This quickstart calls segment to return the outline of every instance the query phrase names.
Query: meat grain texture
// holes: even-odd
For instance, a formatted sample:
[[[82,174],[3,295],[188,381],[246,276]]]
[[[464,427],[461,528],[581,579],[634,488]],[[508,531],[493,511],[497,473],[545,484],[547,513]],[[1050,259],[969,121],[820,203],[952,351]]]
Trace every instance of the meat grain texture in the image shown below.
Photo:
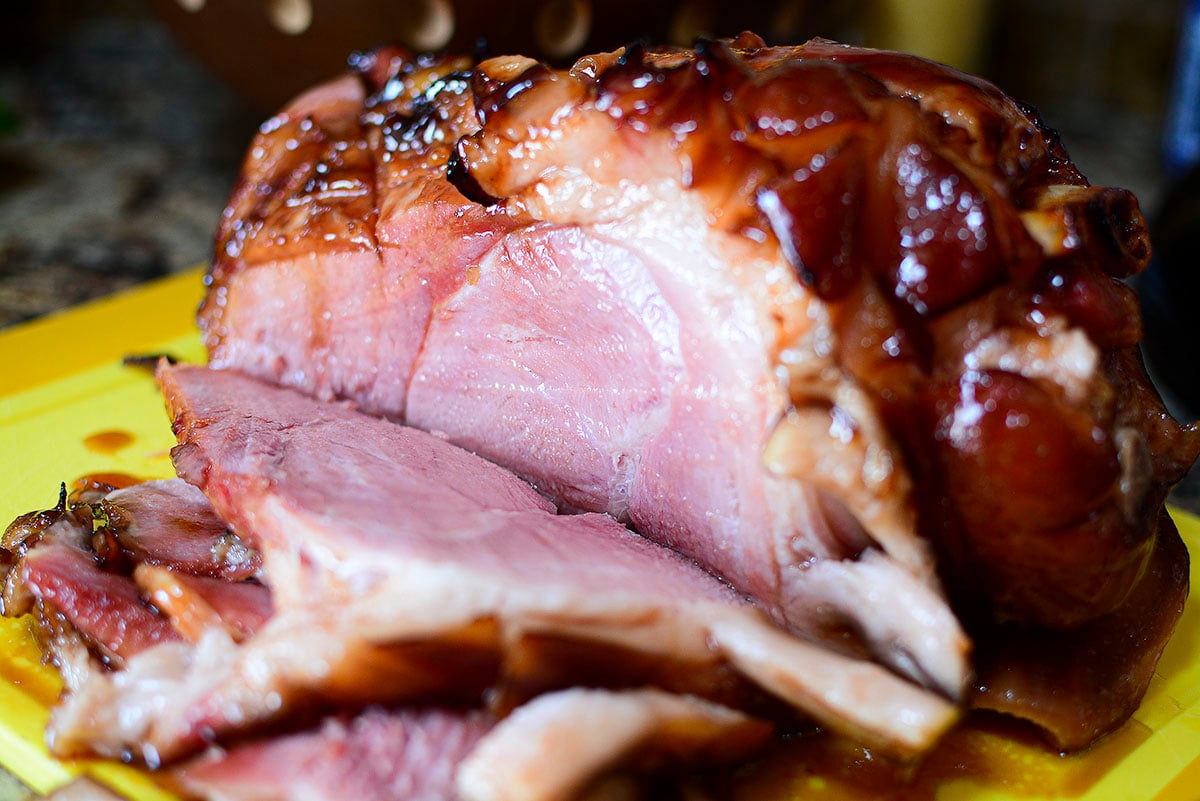
[[[1134,712],[1187,598],[1188,556],[1162,503],[1197,456],[1200,430],[1170,418],[1141,367],[1139,308],[1124,279],[1146,266],[1150,243],[1134,196],[1088,183],[1035,112],[981,80],[917,58],[819,41],[773,48],[749,34],[685,49],[635,47],[584,58],[562,72],[518,56],[483,60],[384,49],[352,58],[350,73],[306,93],[261,127],[224,216],[200,320],[211,366],[160,371],[178,437],[178,481],[122,490],[17,520],[6,534],[5,612],[38,611],[72,692],[51,725],[56,749],[172,759],[284,726],[297,732],[195,760],[176,775],[191,793],[219,798],[243,781],[279,788],[289,761],[319,762],[321,783],[361,782],[363,798],[426,784],[432,797],[493,798],[518,785],[537,797],[568,797],[614,768],[741,759],[770,735],[808,719],[900,757],[919,755],[968,707],[1027,717],[1060,749],[1083,748]],[[329,756],[381,731],[395,732],[396,772],[376,775]],[[429,733],[447,744],[436,777],[413,775],[404,745]],[[113,640],[96,611],[108,607],[119,621],[150,615],[143,639]],[[544,770],[522,742],[557,742],[571,758]],[[590,740],[586,720],[620,722],[622,739]],[[190,547],[174,509],[196,510]],[[108,539],[87,536],[89,508]]]

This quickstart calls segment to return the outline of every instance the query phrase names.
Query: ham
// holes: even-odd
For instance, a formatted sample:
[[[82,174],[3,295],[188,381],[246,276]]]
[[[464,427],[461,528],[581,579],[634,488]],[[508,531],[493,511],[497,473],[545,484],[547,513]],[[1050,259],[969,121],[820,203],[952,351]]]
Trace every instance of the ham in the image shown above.
[[[173,771],[173,781],[187,796],[222,801],[314,801],[318,799],[345,798],[360,801],[461,801],[454,784],[459,764],[491,729],[494,720],[484,712],[441,709],[417,709],[392,712],[374,707],[350,718],[330,717],[315,728],[248,744],[200,758]]]
[[[68,625],[98,650],[109,663],[122,667],[131,658],[159,643],[175,641],[178,636],[169,623],[142,603],[138,589],[130,578],[101,571],[90,554],[60,543],[45,543],[30,551],[19,564],[19,581],[41,606],[43,614],[63,617]]]
[[[517,709],[484,738],[460,765],[455,779],[460,796],[467,801],[556,801],[584,797],[591,782],[622,769],[644,772],[702,766],[707,769],[741,762],[759,750],[772,734],[770,724],[702,700],[650,690],[615,692],[577,688],[544,695]]]
[[[1145,267],[1150,248],[1137,200],[1125,190],[1091,186],[1038,115],[987,82],[920,59],[817,40],[798,47],[770,47],[750,34],[684,49],[637,47],[586,57],[563,71],[515,55],[484,61],[383,50],[356,60],[351,72],[285,108],[256,138],[222,225],[201,323],[211,362],[435,432],[522,475],[564,510],[604,512],[694,560],[758,602],[788,630],[849,654],[864,654],[952,698],[963,698],[972,671],[971,640],[1006,622],[1047,632],[1074,630],[1122,610],[1155,552],[1163,499],[1200,451],[1200,430],[1170,418],[1141,367],[1138,305],[1123,279]]]
[[[96,512],[118,542],[119,546],[133,561],[170,567],[194,575],[207,575],[237,580],[253,576],[259,566],[259,555],[230,532],[224,521],[217,517],[207,499],[193,486],[179,479],[164,481],[150,481],[108,492],[96,505]]]
[[[323,91],[325,106],[303,97],[258,138],[221,231],[213,287],[201,316],[213,365],[235,367],[323,398],[348,397],[362,409],[449,434],[453,441],[519,473],[565,508],[606,512],[714,570],[795,630],[851,652],[868,651],[908,675],[954,697],[961,694],[967,677],[967,641],[942,596],[927,544],[914,534],[906,479],[886,448],[872,446],[872,461],[842,469],[874,476],[872,535],[854,515],[825,513],[842,503],[826,490],[763,470],[763,447],[790,402],[772,363],[781,341],[774,317],[809,330],[809,300],[779,267],[740,238],[710,232],[703,198],[679,186],[667,142],[631,140],[585,104],[569,127],[575,153],[620,152],[622,168],[650,184],[618,202],[616,173],[578,184],[581,194],[554,204],[551,219],[539,219],[548,201],[531,210],[476,204],[447,180],[446,167],[457,141],[478,133],[482,107],[475,85],[455,72],[471,66],[461,59],[405,61],[381,52],[358,85],[342,78]],[[872,600],[865,591],[825,594],[819,587],[848,580],[861,586],[880,580],[911,600],[907,607]],[[282,133],[299,126],[308,114],[304,159],[293,158]],[[530,108],[584,100],[575,93]],[[345,190],[334,197],[320,188],[336,180]],[[567,209],[593,209],[588,218],[572,219]]]
[[[888,755],[910,759],[928,750],[967,704],[1033,720],[1060,749],[1081,748],[1122,722],[1137,706],[1187,596],[1187,554],[1162,507],[1167,489],[1197,457],[1200,429],[1170,418],[1141,367],[1136,303],[1124,281],[1149,259],[1143,219],[1129,192],[1089,185],[1037,114],[983,81],[919,59],[823,42],[774,48],[749,34],[688,49],[630,47],[555,70],[522,57],[415,56],[387,48],[354,59],[351,72],[300,97],[260,130],[223,218],[201,322],[211,366],[159,368],[178,444],[172,455],[181,480],[93,490],[17,520],[3,535],[4,613],[36,611],[70,689],[48,730],[56,754],[137,757],[153,767],[196,757],[176,774],[190,792],[215,798],[297,793],[287,766],[308,760],[315,785],[376,797],[560,799],[621,788],[598,777],[663,761],[743,760],[770,734],[815,723]],[[388,769],[353,754],[378,738]],[[409,769],[429,748],[436,757],[428,771]]]

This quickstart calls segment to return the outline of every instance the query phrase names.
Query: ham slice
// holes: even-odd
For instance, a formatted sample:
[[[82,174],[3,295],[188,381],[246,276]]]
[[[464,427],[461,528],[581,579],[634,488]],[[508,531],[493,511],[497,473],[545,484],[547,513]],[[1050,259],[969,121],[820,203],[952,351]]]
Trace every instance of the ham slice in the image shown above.
[[[168,622],[145,605],[134,582],[127,577],[101,571],[91,554],[61,543],[47,543],[31,549],[18,566],[20,582],[41,606],[44,614],[63,616],[71,628],[97,649],[110,664],[119,667],[127,663],[129,659],[159,643],[176,641],[179,637]]]
[[[174,782],[190,797],[221,801],[316,801],[339,798],[361,801],[461,801],[455,789],[455,778],[459,764],[491,729],[494,721],[488,713],[435,709],[417,709],[394,712],[373,708],[351,718],[329,718],[313,730],[280,736],[238,747],[194,761],[173,771]]]
[[[209,742],[286,719],[307,708],[450,698],[470,702],[489,692],[511,705],[537,692],[577,683],[581,675],[602,676],[611,686],[650,684],[738,705],[762,705],[764,690],[779,715],[789,709],[890,752],[909,756],[926,748],[957,716],[953,705],[871,663],[841,656],[780,631],[751,603],[695,565],[600,514],[557,515],[548,502],[515,476],[432,435],[271,386],[229,371],[165,366],[160,375],[180,444],[173,453],[181,475],[197,483],[237,533],[260,547],[276,612],[257,632],[239,645],[211,628],[198,643],[153,649],[116,674],[98,675],[56,711],[51,731],[57,752],[140,753],[155,762],[180,756]]]
[[[5,571],[3,612],[11,617],[36,609],[48,641],[73,652],[78,639],[111,667],[120,667],[130,657],[156,644],[184,637],[198,640],[209,626],[221,626],[238,638],[249,635],[271,614],[270,592],[261,583],[243,580],[258,570],[258,553],[244,545],[217,516],[205,496],[191,484],[177,479],[142,483],[123,488],[90,488],[69,498],[64,491],[56,508],[24,516],[8,528],[2,552],[15,562]],[[86,661],[58,653],[55,658],[86,672]]]
[[[388,711],[374,706],[353,717],[328,718],[315,728],[214,752],[172,770],[173,781],[189,796],[217,801],[301,801],[350,797],[362,801],[516,801],[562,801],[603,797],[603,783],[636,785],[643,776],[703,766],[706,770],[745,758],[766,743],[771,725],[700,699],[648,690],[616,691],[573,689],[540,696],[499,723],[482,711],[419,707]]]
[[[702,766],[706,769],[743,761],[765,744],[771,732],[770,724],[702,700],[650,690],[614,692],[578,688],[544,695],[517,709],[482,740],[460,766],[455,781],[464,801],[568,801],[581,796],[590,782],[619,768],[644,771]]]
[[[135,562],[167,566],[195,575],[209,575],[235,580],[252,576],[259,567],[258,554],[239,540],[216,514],[203,494],[193,486],[179,479],[165,481],[150,481],[108,492],[94,507],[116,538],[121,549]]]

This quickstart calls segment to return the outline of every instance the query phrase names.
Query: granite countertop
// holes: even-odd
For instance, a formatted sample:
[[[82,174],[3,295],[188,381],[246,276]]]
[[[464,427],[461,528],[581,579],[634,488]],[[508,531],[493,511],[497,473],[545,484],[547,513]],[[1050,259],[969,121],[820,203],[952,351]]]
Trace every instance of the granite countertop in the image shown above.
[[[63,11],[52,20],[34,19],[23,25],[8,23],[0,10],[0,28],[30,30],[30,41],[0,41],[6,60],[0,64],[0,328],[208,261],[214,230],[244,149],[261,117],[176,47],[167,29],[132,3],[99,4],[113,8],[86,13],[91,4],[83,3],[77,16]]]

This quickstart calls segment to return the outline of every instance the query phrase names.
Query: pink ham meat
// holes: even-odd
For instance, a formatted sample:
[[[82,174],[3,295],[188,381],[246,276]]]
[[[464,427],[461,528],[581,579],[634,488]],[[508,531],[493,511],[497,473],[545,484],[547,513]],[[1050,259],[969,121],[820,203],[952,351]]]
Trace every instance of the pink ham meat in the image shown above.
[[[485,713],[437,709],[404,710],[392,713],[374,707],[348,720],[332,717],[313,730],[263,740],[197,760],[174,771],[174,782],[190,797],[228,801],[309,801],[313,799],[353,799],[357,801],[460,801],[454,785],[459,764],[493,727],[493,718]]]
[[[96,648],[108,663],[120,667],[137,654],[159,643],[177,640],[178,636],[168,621],[145,605],[134,582],[130,578],[101,571],[90,553],[59,543],[47,543],[34,548],[18,563],[19,580],[40,606],[43,615],[58,616],[87,642]]]
[[[600,514],[556,515],[551,504],[515,476],[434,436],[259,382],[230,371],[163,367],[160,376],[180,443],[173,453],[180,474],[199,485],[236,532],[259,547],[276,611],[242,644],[213,627],[196,644],[176,643],[146,651],[119,672],[95,675],[56,710],[49,735],[57,753],[139,754],[154,763],[180,756],[211,741],[249,733],[311,709],[438,700],[477,703],[486,693],[503,709],[539,692],[594,680],[617,686],[648,684],[786,716],[798,714],[890,752],[909,756],[927,748],[957,716],[953,705],[871,663],[841,656],[777,630],[752,604],[695,565]]]
[[[438,433],[521,474],[564,509],[607,512],[698,562],[757,600],[789,629],[849,653],[864,653],[949,696],[961,697],[971,671],[969,638],[1008,624],[1048,632],[1074,629],[1122,610],[1156,548],[1162,500],[1200,450],[1200,428],[1180,426],[1165,410],[1140,365],[1138,304],[1123,279],[1145,267],[1149,250],[1144,222],[1131,193],[1089,185],[1037,114],[982,80],[916,58],[816,41],[797,47],[771,47],[745,35],[688,49],[638,47],[583,58],[565,72],[516,56],[485,61],[384,50],[355,60],[352,73],[303,96],[262,128],[223,221],[201,324],[212,362]],[[1146,688],[1128,684],[1119,702],[1102,701],[1111,726]],[[1064,711],[1091,699],[1028,699]],[[1165,600],[1149,613],[1168,625],[1177,607]]]
[[[95,505],[107,528],[111,530],[121,549],[135,562],[161,565],[197,576],[211,576],[237,580],[252,577],[259,567],[258,554],[228,531],[228,525],[216,516],[209,502],[198,489],[178,479],[164,481],[150,481],[110,492]]]

